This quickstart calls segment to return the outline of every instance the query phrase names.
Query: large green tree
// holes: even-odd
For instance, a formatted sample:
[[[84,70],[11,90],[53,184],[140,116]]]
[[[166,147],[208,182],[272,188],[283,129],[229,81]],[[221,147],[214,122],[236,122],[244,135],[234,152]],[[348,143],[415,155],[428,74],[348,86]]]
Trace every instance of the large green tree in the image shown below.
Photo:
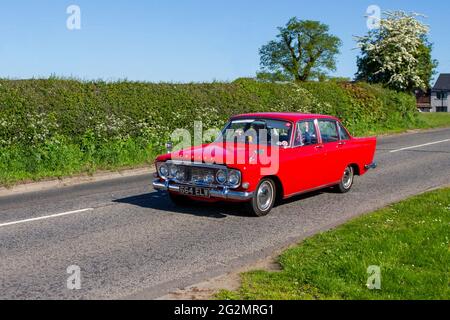
[[[300,20],[295,17],[290,19],[286,26],[278,28],[279,32],[275,40],[271,41],[260,49],[261,66],[262,70],[258,73],[258,78],[265,80],[288,80],[305,81],[318,78],[324,75],[329,71],[334,71],[336,68],[336,62],[335,58],[339,51],[341,44],[341,40],[337,37],[330,34],[328,26],[317,21]]]
[[[429,27],[423,23],[418,19],[422,16],[418,14],[409,14],[401,11],[385,12],[381,20],[378,28],[369,31],[367,35],[363,37],[357,37],[358,46],[361,50],[361,54],[358,58],[358,71],[356,75],[356,79],[366,81],[370,83],[380,83],[392,89],[400,91],[412,91],[416,89],[426,89],[430,87],[430,83],[437,65],[437,61],[432,59],[432,45],[428,40]]]

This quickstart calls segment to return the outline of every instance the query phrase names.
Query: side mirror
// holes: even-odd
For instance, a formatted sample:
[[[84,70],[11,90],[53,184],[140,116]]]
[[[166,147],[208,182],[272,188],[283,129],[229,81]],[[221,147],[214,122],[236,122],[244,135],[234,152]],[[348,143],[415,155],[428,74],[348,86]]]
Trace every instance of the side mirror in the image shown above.
[[[171,142],[167,142],[166,145],[167,153],[171,153],[173,150],[173,143]]]

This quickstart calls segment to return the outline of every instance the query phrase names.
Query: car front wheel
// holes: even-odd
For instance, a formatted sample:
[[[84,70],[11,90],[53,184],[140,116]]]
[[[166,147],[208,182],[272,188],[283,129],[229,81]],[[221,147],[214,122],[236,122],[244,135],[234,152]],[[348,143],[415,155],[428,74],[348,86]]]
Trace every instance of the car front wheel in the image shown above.
[[[354,169],[352,166],[348,166],[344,171],[341,181],[339,185],[337,185],[337,190],[341,193],[346,193],[350,191],[353,185],[355,173],[354,175]]]
[[[259,184],[255,192],[251,201],[247,204],[247,208],[250,213],[255,216],[260,217],[268,215],[272,209],[275,203],[276,197],[276,188],[275,184],[272,179],[263,179]]]

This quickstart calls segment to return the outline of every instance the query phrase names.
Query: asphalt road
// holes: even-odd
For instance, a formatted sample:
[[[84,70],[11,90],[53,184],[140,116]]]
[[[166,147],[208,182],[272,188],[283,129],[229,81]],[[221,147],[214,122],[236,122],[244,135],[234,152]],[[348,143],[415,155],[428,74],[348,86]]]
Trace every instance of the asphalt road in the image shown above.
[[[156,298],[174,289],[193,284],[224,273],[269,255],[276,250],[322,230],[328,229],[349,219],[385,205],[437,187],[450,184],[450,128],[433,131],[380,138],[376,158],[379,168],[358,179],[352,192],[343,196],[327,190],[294,198],[275,208],[270,216],[259,218],[244,216],[237,205],[197,205],[182,209],[174,207],[165,195],[152,190],[150,186],[151,176],[147,175],[70,187],[54,190],[0,198],[0,299],[93,299],[140,298]],[[67,290],[67,266],[76,265],[81,268],[81,290]],[[39,219],[54,214],[62,215]],[[414,147],[400,152],[395,150]]]

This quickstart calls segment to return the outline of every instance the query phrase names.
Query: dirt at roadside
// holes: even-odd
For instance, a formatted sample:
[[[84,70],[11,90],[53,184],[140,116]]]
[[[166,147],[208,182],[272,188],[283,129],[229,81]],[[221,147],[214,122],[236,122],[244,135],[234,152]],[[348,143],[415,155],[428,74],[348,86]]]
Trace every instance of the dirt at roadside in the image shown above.
[[[240,286],[241,282],[240,273],[256,270],[279,271],[282,269],[276,261],[276,256],[271,256],[255,263],[226,274],[185,288],[179,289],[157,299],[160,300],[209,300],[214,298],[214,295],[223,289],[232,291],[233,290],[237,290]]]

